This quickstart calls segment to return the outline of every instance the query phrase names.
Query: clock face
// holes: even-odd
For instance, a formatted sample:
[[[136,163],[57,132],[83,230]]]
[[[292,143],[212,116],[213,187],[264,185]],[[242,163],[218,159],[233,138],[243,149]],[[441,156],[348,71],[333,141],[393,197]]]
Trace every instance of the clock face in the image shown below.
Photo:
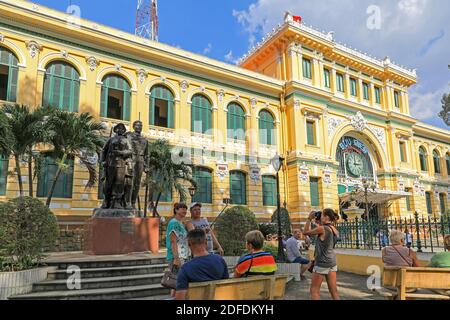
[[[355,177],[359,177],[363,174],[364,170],[364,159],[358,154],[353,152],[353,153],[348,154],[347,161],[347,167],[349,171],[349,173]]]

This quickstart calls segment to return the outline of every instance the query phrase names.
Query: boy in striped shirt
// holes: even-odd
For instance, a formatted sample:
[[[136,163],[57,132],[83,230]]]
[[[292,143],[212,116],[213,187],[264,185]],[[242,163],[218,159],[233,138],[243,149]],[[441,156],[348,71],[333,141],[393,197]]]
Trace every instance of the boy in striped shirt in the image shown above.
[[[246,245],[250,253],[241,257],[235,269],[234,277],[237,278],[248,276],[261,275],[273,275],[277,270],[277,266],[274,258],[271,253],[265,252],[262,249],[264,245],[264,238],[263,234],[259,231],[251,231],[245,237],[246,241]]]

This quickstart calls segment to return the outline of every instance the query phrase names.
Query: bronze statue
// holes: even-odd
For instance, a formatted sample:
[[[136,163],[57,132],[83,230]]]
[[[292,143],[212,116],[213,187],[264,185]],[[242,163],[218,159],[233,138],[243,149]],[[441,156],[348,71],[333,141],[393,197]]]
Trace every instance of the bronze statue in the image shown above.
[[[114,127],[115,136],[109,139],[103,149],[101,159],[104,170],[104,201],[101,209],[120,209],[131,210],[130,200],[128,196],[130,193],[132,182],[133,173],[132,162],[133,150],[130,142],[126,135],[126,128],[124,124],[120,123]]]
[[[148,141],[141,135],[143,127],[142,121],[134,121],[133,126],[134,132],[127,133],[127,136],[130,141],[132,147],[133,153],[133,181],[131,189],[131,204],[133,209],[136,209],[136,203],[137,203],[141,186],[142,176],[144,172],[147,173],[148,171],[148,163],[149,159],[148,150]]]

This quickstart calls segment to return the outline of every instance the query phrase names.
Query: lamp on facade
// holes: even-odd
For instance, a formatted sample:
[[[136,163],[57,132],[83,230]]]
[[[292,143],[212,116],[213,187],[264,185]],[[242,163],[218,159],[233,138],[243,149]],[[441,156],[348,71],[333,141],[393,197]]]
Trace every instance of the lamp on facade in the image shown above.
[[[191,202],[192,202],[194,197],[197,190],[197,188],[193,186],[192,186],[188,188],[190,196],[191,196]]]
[[[276,172],[277,192],[277,212],[278,234],[278,262],[283,263],[281,262],[285,262],[285,257],[283,248],[283,244],[281,224],[281,208],[280,193],[279,172],[281,169],[285,159],[279,155],[276,155],[271,161],[272,166]]]

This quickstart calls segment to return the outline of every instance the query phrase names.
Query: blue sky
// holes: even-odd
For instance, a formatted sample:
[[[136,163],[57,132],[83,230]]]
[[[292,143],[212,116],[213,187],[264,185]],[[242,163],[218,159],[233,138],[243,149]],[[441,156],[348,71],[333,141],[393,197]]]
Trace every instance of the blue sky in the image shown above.
[[[232,63],[243,54],[277,24],[281,22],[286,9],[303,17],[303,22],[320,30],[335,31],[335,39],[381,59],[387,56],[399,64],[418,69],[419,84],[410,89],[411,114],[426,123],[445,128],[445,124],[436,115],[441,109],[440,100],[444,92],[450,92],[450,71],[447,67],[450,63],[450,25],[447,20],[450,10],[450,1],[446,0],[189,0],[159,0],[159,38],[161,42],[216,59]],[[129,32],[134,32],[136,0],[35,0],[36,3],[60,10],[65,11],[70,3],[80,7],[82,17]],[[380,18],[380,28],[367,28],[367,22],[374,4]]]

